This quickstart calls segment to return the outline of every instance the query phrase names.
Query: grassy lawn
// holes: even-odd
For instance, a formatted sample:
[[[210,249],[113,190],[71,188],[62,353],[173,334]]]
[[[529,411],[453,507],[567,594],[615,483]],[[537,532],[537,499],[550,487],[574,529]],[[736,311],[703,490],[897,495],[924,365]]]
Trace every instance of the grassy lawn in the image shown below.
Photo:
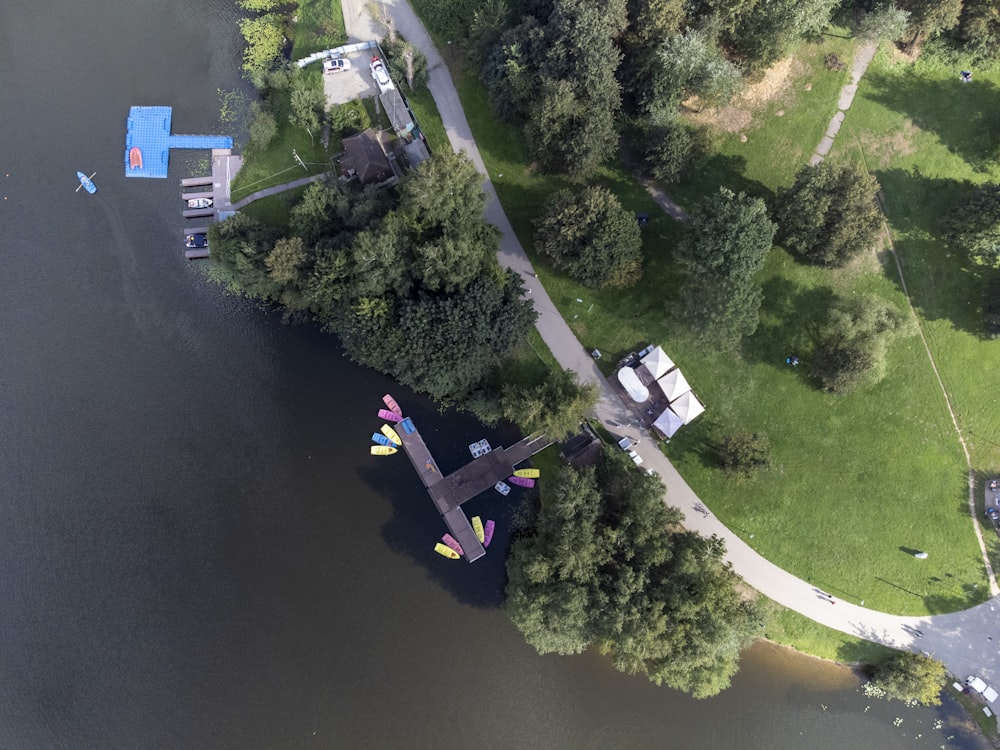
[[[891,649],[823,626],[764,597],[759,597],[766,614],[765,637],[775,642],[815,656],[848,664],[877,663],[892,653]]]
[[[336,47],[346,43],[347,37],[340,0],[298,0],[296,12],[295,37],[293,44],[292,59],[296,60],[316,52]]]
[[[845,29],[832,28],[817,42],[805,42],[797,48],[791,62],[778,66],[776,72],[716,116],[711,118],[693,114],[688,117],[693,122],[730,123],[729,129],[713,127],[713,153],[699,164],[691,177],[680,184],[666,186],[668,194],[683,205],[688,205],[722,185],[770,199],[777,187],[791,185],[796,172],[810,157],[836,111],[839,91],[849,79],[849,64],[856,44]],[[848,64],[844,71],[831,71],[823,64],[826,54],[835,54]],[[776,90],[767,101],[762,101],[764,95]],[[777,158],[760,158],[763,153]]]
[[[840,273],[806,266],[775,248],[761,277],[766,299],[759,331],[737,352],[717,352],[687,332],[671,310],[678,279],[670,253],[683,229],[657,210],[626,169],[611,163],[599,175],[631,209],[649,211],[652,220],[644,232],[645,276],[635,290],[595,292],[538,265],[539,276],[585,348],[604,351],[603,368],[609,373],[620,356],[648,342],[660,342],[680,365],[709,410],[702,418],[683,430],[665,449],[683,475],[721,520],[772,561],[848,601],[883,610],[915,615],[961,609],[986,599],[986,578],[967,512],[964,460],[929,363],[917,337],[903,340],[890,351],[888,372],[883,382],[840,399],[819,391],[803,369],[786,368],[785,355],[808,351],[803,319],[826,306],[831,293],[875,293],[903,310],[906,302],[887,256],[873,254]],[[757,113],[744,144],[737,135],[718,135],[719,153],[691,182],[668,189],[686,202],[724,184],[766,195],[789,183],[822,137],[846,74],[827,71],[822,58],[831,50],[850,60],[852,41],[829,35],[821,44],[803,45],[784,93]],[[550,193],[567,184],[562,178],[535,173],[520,131],[494,117],[482,86],[467,72],[453,68],[467,117],[510,220],[533,261],[532,224]],[[719,432],[734,428],[766,431],[773,446],[774,469],[754,481],[734,483],[715,466],[710,445]],[[970,366],[967,359],[953,369],[957,378]],[[943,295],[941,306],[967,304]],[[915,550],[929,552],[928,560],[915,560]]]

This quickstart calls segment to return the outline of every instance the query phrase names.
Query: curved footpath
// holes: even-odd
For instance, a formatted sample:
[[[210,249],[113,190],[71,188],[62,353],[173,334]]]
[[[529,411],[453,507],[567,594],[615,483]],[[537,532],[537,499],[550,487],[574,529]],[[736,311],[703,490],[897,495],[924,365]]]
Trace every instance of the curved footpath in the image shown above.
[[[575,371],[582,381],[597,384],[600,394],[596,415],[611,432],[642,440],[637,449],[646,466],[658,472],[666,486],[668,502],[684,511],[686,527],[705,535],[715,535],[726,541],[727,557],[734,569],[750,586],[785,606],[836,630],[894,647],[925,652],[943,661],[951,672],[961,677],[976,673],[994,685],[1000,684],[1000,635],[993,642],[1000,597],[965,611],[930,617],[904,617],[871,610],[837,599],[833,606],[814,585],[800,579],[766,560],[713,516],[657,447],[656,439],[634,424],[630,413],[568,327],[537,278],[501,206],[477,148],[446,65],[413,10],[405,0],[383,0],[400,33],[426,54],[430,70],[430,88],[453,149],[465,152],[485,177],[484,191],[488,198],[486,218],[502,231],[499,263],[523,275],[539,315],[537,329],[561,366]],[[362,0],[342,0],[347,33],[354,40],[370,40],[384,36],[371,20]]]

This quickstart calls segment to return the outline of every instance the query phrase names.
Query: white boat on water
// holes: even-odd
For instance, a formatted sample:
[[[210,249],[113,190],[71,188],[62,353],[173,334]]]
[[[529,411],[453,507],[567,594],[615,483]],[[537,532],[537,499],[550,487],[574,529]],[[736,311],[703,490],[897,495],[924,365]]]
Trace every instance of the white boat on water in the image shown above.
[[[210,198],[196,198],[194,199],[188,199],[187,202],[188,207],[192,209],[201,209],[213,207],[213,200]]]

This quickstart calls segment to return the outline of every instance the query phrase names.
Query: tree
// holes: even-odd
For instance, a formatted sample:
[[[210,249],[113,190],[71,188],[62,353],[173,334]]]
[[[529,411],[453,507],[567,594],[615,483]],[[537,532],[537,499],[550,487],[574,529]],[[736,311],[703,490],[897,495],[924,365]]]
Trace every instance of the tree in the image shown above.
[[[685,176],[693,159],[702,149],[703,145],[679,119],[674,118],[661,125],[656,125],[648,129],[645,138],[645,161],[651,175],[657,182],[670,183],[678,182]]]
[[[983,318],[986,334],[991,338],[995,338],[1000,337],[1000,278],[995,277],[987,283],[984,294],[983,311]]]
[[[300,75],[293,79],[290,95],[290,109],[289,120],[294,126],[302,128],[309,134],[312,142],[315,132],[319,129],[326,101],[324,92],[311,83],[305,76]]]
[[[239,23],[241,32],[246,42],[243,58],[243,68],[253,81],[261,82],[265,73],[273,67],[280,57],[285,40],[283,19],[276,14],[269,13],[258,17],[241,19]]]
[[[282,4],[279,0],[238,0],[239,7],[252,12],[262,12],[274,10]]]
[[[426,87],[429,80],[429,70],[426,57],[423,52],[406,41],[401,37],[397,37],[394,43],[387,42],[384,48],[390,72],[394,80],[401,80],[406,82],[407,86],[411,91],[421,87]]]
[[[430,394],[435,398],[446,403],[460,401],[471,392],[528,333],[537,317],[533,307],[522,299],[523,285],[519,277],[510,271],[483,272],[462,291],[443,296],[421,292],[414,298],[400,302],[396,324],[405,343],[389,371],[399,381]]]
[[[935,36],[956,26],[962,9],[963,0],[899,0],[900,9],[910,12],[908,31],[910,38],[906,46],[912,48],[918,45],[924,40]]]
[[[881,2],[864,15],[860,23],[858,35],[861,39],[874,42],[899,40],[903,38],[909,25],[910,13],[897,7],[893,2]]]
[[[265,265],[272,279],[279,285],[285,287],[300,283],[302,270],[308,260],[308,256],[300,237],[280,238],[265,259]]]
[[[210,277],[231,292],[258,299],[278,300],[280,289],[271,277],[265,265],[265,259],[279,237],[276,232],[241,213],[237,213],[225,221],[211,226],[208,232],[213,263],[210,272]]]
[[[884,303],[875,295],[861,295],[849,297],[835,297],[827,313],[827,319],[814,337],[814,349],[811,359],[811,373],[820,379],[825,389],[833,393],[844,394],[864,383],[876,383],[884,376],[887,347],[893,338],[909,334],[913,325],[909,317]]]
[[[708,105],[721,105],[731,100],[742,84],[742,75],[734,64],[726,59],[716,40],[718,31],[712,25],[700,28],[689,28],[667,39],[658,49],[659,65],[648,95],[645,100],[645,107],[656,122],[670,118],[672,112],[685,96],[697,96]]]
[[[887,697],[898,699],[905,702],[916,702],[930,706],[941,705],[940,695],[947,675],[944,664],[930,657],[908,652],[896,652],[883,663],[869,667],[872,683],[878,688],[885,691]]]
[[[690,692],[697,697],[708,697],[725,688],[738,667],[739,654],[763,629],[757,606],[741,598],[734,573],[723,563],[724,545],[716,538],[707,539],[677,528],[682,515],[662,501],[663,485],[655,478],[635,469],[623,451],[605,451],[596,467],[578,471],[567,466],[547,483],[546,497],[532,533],[515,540],[508,562],[507,612],[530,644],[542,653],[572,654],[594,645],[609,656],[617,669],[630,674],[644,673],[653,681]]]
[[[719,192],[700,202],[691,213],[687,232],[674,251],[674,257],[687,272],[680,294],[680,305],[690,324],[722,342],[732,342],[752,333],[757,327],[762,294],[753,277],[762,267],[777,228],[768,218],[766,207],[762,200],[720,188]]]
[[[505,385],[501,396],[502,416],[515,423],[527,434],[541,433],[560,441],[579,430],[580,424],[597,403],[598,391],[594,384],[580,384],[574,372],[570,370],[550,371],[542,383],[533,386]]]
[[[465,155],[446,150],[420,164],[403,183],[400,189],[400,212],[406,222],[414,253],[412,274],[429,291],[459,291],[480,275],[487,264],[493,260],[499,241],[499,231],[483,219],[486,198],[482,190],[483,177]]]
[[[535,244],[540,253],[549,258],[557,268],[564,269],[575,279],[592,288],[623,288],[633,286],[642,274],[642,241],[638,223],[633,213],[622,207],[616,196],[603,186],[592,186],[575,193],[567,189],[559,191],[550,199],[545,213],[536,223]]]
[[[248,149],[258,153],[264,152],[277,134],[278,128],[276,120],[272,113],[257,102],[252,102],[251,109],[253,115],[249,130],[249,140]]]
[[[966,252],[969,258],[977,265],[993,268],[1000,268],[1000,185],[993,183],[985,183],[972,188],[944,222],[944,237],[954,246]]]
[[[777,219],[780,228],[779,241],[788,249],[803,256],[820,265],[841,266],[874,244],[881,230],[881,215],[874,199],[880,188],[876,180],[856,164],[835,165],[825,160],[815,165],[807,165],[800,170],[792,187],[779,191]]]
[[[770,467],[771,446],[766,434],[757,432],[741,431],[734,431],[723,435],[718,441],[715,447],[718,458],[723,469],[728,474],[747,479]]]
[[[1000,4],[995,0],[964,0],[957,36],[965,43],[966,47],[985,60],[990,60],[996,57],[1000,51]]]

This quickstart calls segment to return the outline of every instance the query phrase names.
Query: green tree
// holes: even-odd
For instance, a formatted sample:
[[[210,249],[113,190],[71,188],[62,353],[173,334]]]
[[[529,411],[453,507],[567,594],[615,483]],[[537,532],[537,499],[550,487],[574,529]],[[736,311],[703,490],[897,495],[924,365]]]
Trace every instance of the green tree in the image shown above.
[[[910,37],[907,43],[907,48],[912,48],[927,39],[949,30],[957,25],[962,8],[963,0],[899,0],[899,7],[910,13],[908,31]]]
[[[944,664],[930,657],[908,652],[896,652],[884,662],[869,668],[872,683],[886,693],[887,697],[898,699],[905,702],[916,702],[930,706],[936,706],[941,704],[940,696],[947,674]]]
[[[965,0],[963,6],[957,35],[965,44],[967,48],[973,51],[980,57],[985,60],[995,59],[1000,53],[1000,4],[995,0]]]
[[[277,14],[270,13],[257,17],[240,19],[240,29],[246,43],[243,58],[243,69],[255,83],[261,82],[265,73],[273,67],[279,59],[285,42],[284,20]]]
[[[651,127],[645,133],[645,161],[649,172],[656,181],[664,183],[672,183],[680,181],[687,173],[694,158],[703,151],[705,147],[701,138],[693,135],[690,129],[676,117],[662,124]]]
[[[964,251],[976,265],[992,268],[1000,268],[1000,185],[993,183],[985,183],[972,188],[945,221],[944,230],[945,238],[955,247]]]
[[[321,124],[321,120],[325,107],[325,93],[302,74],[293,79],[290,95],[290,106],[289,121],[296,127],[302,128],[309,134],[312,141]]]
[[[527,434],[544,434],[556,440],[561,440],[578,431],[581,423],[597,403],[598,391],[594,384],[580,384],[574,372],[570,370],[550,371],[541,383],[531,386],[508,384],[504,385],[501,398],[502,416],[515,423]]]
[[[238,213],[224,221],[211,226],[208,233],[213,263],[209,272],[210,278],[221,284],[230,292],[258,299],[278,300],[280,293],[280,288],[271,277],[265,265],[265,260],[278,238],[277,232],[242,214]]]
[[[280,238],[265,259],[265,265],[271,277],[277,285],[286,286],[294,285],[300,282],[303,269],[307,265],[308,255],[300,237]]]
[[[861,39],[875,42],[899,40],[903,38],[909,25],[909,12],[899,8],[892,2],[880,2],[862,17],[859,27],[858,35]]]
[[[390,73],[393,79],[397,81],[405,81],[407,86],[411,90],[426,87],[429,80],[429,70],[426,57],[423,52],[406,41],[401,37],[397,37],[394,43],[386,42],[384,49]]]
[[[238,0],[239,7],[252,12],[264,12],[274,10],[282,4],[279,0]]]
[[[777,217],[780,232],[778,239],[786,248],[820,265],[841,266],[874,244],[881,230],[881,216],[875,198],[880,188],[875,179],[854,163],[838,165],[824,161],[801,168],[793,186],[779,191]]]
[[[810,364],[812,374],[819,378],[826,390],[840,394],[847,393],[862,384],[878,382],[884,376],[887,347],[894,338],[910,334],[913,324],[910,318],[873,295],[859,295],[850,297],[835,297],[828,311],[826,320],[814,337],[814,349]]]
[[[529,643],[542,653],[577,654],[592,644],[610,656],[615,668],[630,674],[645,673],[651,680],[706,697],[726,687],[738,667],[739,652],[761,633],[761,619],[756,607],[739,596],[736,577],[722,561],[725,546],[716,538],[707,539],[678,529],[681,513],[662,502],[663,485],[656,478],[636,470],[624,453],[605,451],[597,467],[579,471],[566,467],[547,483],[546,498],[532,533],[516,540],[508,560],[507,612]]]
[[[988,337],[993,338],[1000,337],[1000,278],[994,277],[986,285],[984,294],[983,311],[983,318],[985,330]]]
[[[460,401],[474,390],[515,346],[527,336],[536,318],[533,307],[522,299],[523,283],[513,272],[496,270],[482,273],[462,291],[443,296],[421,292],[414,298],[401,302],[396,323],[405,344],[389,372],[399,381],[425,392],[446,403]]]
[[[723,470],[728,474],[746,479],[751,478],[770,466],[771,456],[770,441],[765,433],[745,431],[732,431],[721,436],[714,447]]]
[[[674,251],[674,257],[687,272],[680,291],[680,304],[689,324],[723,343],[733,343],[757,329],[762,293],[753,276],[762,268],[777,228],[768,218],[766,207],[762,200],[723,188],[698,204],[691,213],[687,232]]]
[[[264,152],[277,134],[278,128],[276,120],[272,113],[258,102],[253,102],[251,106],[252,118],[249,130],[249,140],[248,149],[258,154]]]
[[[742,76],[736,66],[726,58],[716,41],[717,31],[712,25],[701,28],[689,28],[667,39],[658,50],[660,64],[646,100],[646,109],[656,122],[669,119],[679,103],[686,96],[697,96],[704,104],[713,105],[725,104],[738,92],[742,84]]]
[[[634,286],[642,274],[642,242],[638,223],[633,213],[622,207],[616,196],[609,189],[599,186],[590,186],[577,193],[567,189],[558,192],[550,198],[544,215],[536,221],[535,243],[538,251],[550,259],[557,268],[564,269],[575,279],[592,288],[622,288]]]

